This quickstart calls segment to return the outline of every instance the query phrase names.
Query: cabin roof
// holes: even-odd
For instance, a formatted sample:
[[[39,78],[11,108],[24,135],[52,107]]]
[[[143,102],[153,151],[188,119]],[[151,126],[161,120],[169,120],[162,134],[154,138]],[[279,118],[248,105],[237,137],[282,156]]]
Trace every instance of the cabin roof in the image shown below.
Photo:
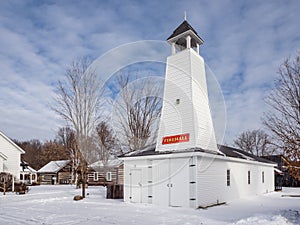
[[[52,161],[47,164],[40,169],[39,168],[38,173],[56,173],[62,169],[64,167],[71,161],[69,160],[60,160],[58,161]]]
[[[116,158],[115,159],[111,159],[107,161],[106,167],[111,167],[109,168],[118,167],[123,163],[123,161]],[[104,167],[104,164],[102,160],[98,161],[97,161],[89,165],[89,167],[93,168],[93,169],[97,168],[101,168]]]

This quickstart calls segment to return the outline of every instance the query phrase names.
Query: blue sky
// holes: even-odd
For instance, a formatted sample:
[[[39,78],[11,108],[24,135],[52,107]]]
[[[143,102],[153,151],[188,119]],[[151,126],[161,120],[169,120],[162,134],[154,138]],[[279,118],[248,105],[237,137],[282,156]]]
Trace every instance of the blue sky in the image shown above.
[[[261,128],[261,115],[268,109],[263,99],[272,87],[279,66],[286,57],[293,56],[300,47],[300,0],[267,0],[263,1],[211,0],[186,1],[181,0],[173,1],[92,1],[28,1],[0,1],[0,130],[10,137],[15,139],[26,140],[36,138],[43,141],[53,138],[60,124],[57,116],[49,107],[52,103],[57,81],[63,79],[65,68],[77,57],[88,56],[92,59],[96,59],[110,50],[127,43],[146,40],[155,40],[164,41],[183,20],[184,11],[187,11],[187,20],[204,40],[204,44],[201,49],[201,53],[220,84],[225,98],[227,113],[225,140],[228,144],[242,131]]]

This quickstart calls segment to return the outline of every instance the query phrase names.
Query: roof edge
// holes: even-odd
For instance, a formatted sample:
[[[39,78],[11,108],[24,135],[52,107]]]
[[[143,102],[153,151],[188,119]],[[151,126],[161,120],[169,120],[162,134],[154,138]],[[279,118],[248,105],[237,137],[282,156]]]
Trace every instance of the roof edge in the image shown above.
[[[5,139],[16,148],[22,153],[20,154],[25,154],[25,151],[21,148],[9,138],[2,132],[0,130],[0,135]]]
[[[38,170],[37,169],[37,173],[56,173],[58,172],[69,163],[72,161],[70,160],[54,160],[52,161],[51,161],[46,164]],[[56,164],[58,168],[54,170],[50,171],[42,171],[42,169],[47,167],[48,165],[52,164],[54,163]],[[63,165],[57,165],[57,162],[62,162],[65,161]]]

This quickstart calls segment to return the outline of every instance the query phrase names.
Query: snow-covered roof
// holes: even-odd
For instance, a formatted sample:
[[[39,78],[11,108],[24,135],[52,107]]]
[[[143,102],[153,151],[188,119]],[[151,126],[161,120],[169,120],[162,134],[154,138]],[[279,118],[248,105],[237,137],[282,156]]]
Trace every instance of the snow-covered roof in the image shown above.
[[[133,156],[135,155],[144,153],[150,151],[155,150],[156,144],[152,144],[152,145],[147,146],[142,149],[137,150],[132,152],[126,153],[126,156]]]
[[[107,161],[107,165],[105,166],[110,167],[116,167],[120,166],[123,162],[124,161],[117,159],[119,158],[114,158],[116,159],[112,159]],[[104,167],[103,161],[101,160],[96,162],[95,162],[89,165],[89,167],[94,168],[92,169]]]
[[[23,166],[20,166],[20,171],[22,172],[37,173],[37,171],[31,167],[27,165],[24,169],[23,171]]]
[[[274,171],[279,174],[283,174],[284,173],[280,170],[276,168],[274,168]]]
[[[256,156],[248,152],[242,150],[227,146],[222,145],[218,145],[220,151],[226,155],[227,157],[231,157],[235,158],[244,159],[250,161],[256,161],[264,163],[273,164],[275,163],[271,161],[261,157]]]
[[[41,169],[36,172],[40,173],[55,173],[62,169],[65,166],[71,161],[69,160],[61,160],[57,161],[52,161],[47,164],[41,168]]]
[[[240,152],[234,151],[233,152],[238,154],[242,157],[241,158],[248,160],[254,160],[252,161],[256,160],[252,157],[246,155]]]
[[[154,144],[149,146],[148,146],[140,150],[132,151],[134,152],[127,153],[119,157],[122,157],[120,158],[133,157],[148,156],[155,155],[172,154],[176,153],[191,152],[204,152],[212,154],[216,154],[216,153],[211,151],[199,148],[191,148],[181,151],[173,151],[159,152],[155,150],[156,145]],[[217,153],[219,155],[223,155],[227,157],[242,159],[250,161],[256,161],[264,163],[273,164],[275,163],[266,159],[259,157],[256,156],[247,152],[235,148],[222,145],[218,145],[218,147],[221,153]]]

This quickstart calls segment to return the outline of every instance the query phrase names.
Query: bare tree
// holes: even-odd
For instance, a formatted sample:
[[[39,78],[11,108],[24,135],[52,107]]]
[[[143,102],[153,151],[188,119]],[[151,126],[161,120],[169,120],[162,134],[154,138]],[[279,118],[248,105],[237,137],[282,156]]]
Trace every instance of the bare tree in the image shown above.
[[[58,142],[62,144],[65,150],[65,151],[69,153],[69,157],[72,163],[72,173],[71,181],[74,185],[75,184],[77,183],[77,179],[76,172],[79,167],[80,157],[80,153],[78,149],[75,137],[75,132],[69,127],[62,127],[64,128],[60,128],[58,132],[57,137]]]
[[[70,67],[66,71],[66,81],[64,82],[59,81],[56,99],[56,104],[52,109],[67,122],[75,132],[75,137],[78,149],[80,153],[80,164],[82,188],[82,197],[85,197],[86,173],[87,169],[87,165],[89,162],[89,158],[91,150],[90,147],[89,140],[98,120],[98,114],[101,104],[101,95],[98,80],[96,74],[88,69],[90,62],[86,58],[80,59],[73,62]]]
[[[117,141],[112,129],[110,128],[108,123],[104,121],[102,121],[97,125],[96,129],[97,133],[97,141],[99,148],[99,157],[103,162],[103,164],[106,164],[110,156],[113,156],[118,155],[119,151]]]
[[[107,121],[102,121],[97,125],[96,130],[95,141],[97,148],[98,156],[103,165],[103,168],[99,165],[98,169],[102,168],[101,170],[103,170],[104,174],[106,174],[108,167],[108,163],[112,156],[115,156],[119,154],[120,146],[118,145],[116,137],[109,125]],[[100,169],[98,172],[101,172]]]
[[[45,162],[44,164],[45,164],[51,161],[64,160],[68,158],[69,156],[68,152],[67,152],[61,144],[55,140],[51,140],[45,142],[42,147],[42,153],[40,159],[41,160]]]
[[[269,136],[263,131],[261,130],[255,130],[251,131],[246,131],[241,133],[234,141],[234,145],[245,151],[249,152],[254,155],[259,156],[263,156],[271,154],[273,151],[273,146]]]
[[[121,134],[124,138],[119,139],[122,144],[126,148],[121,151],[126,152],[135,151],[155,142],[156,141],[158,125],[158,120],[161,114],[162,100],[161,96],[162,90],[162,84],[157,82],[155,83],[151,82],[150,79],[145,79],[143,78],[130,82],[130,78],[129,74],[121,74],[118,78],[117,82],[120,90],[118,97],[114,103],[115,117],[115,127]]]
[[[284,154],[290,161],[299,162],[300,160],[300,50],[294,59],[286,59],[279,69],[279,77],[275,81],[275,87],[266,100],[267,103],[273,111],[265,114],[263,119],[263,123],[270,131],[276,141],[277,147],[282,150]],[[298,176],[300,177],[299,169],[298,171]]]

